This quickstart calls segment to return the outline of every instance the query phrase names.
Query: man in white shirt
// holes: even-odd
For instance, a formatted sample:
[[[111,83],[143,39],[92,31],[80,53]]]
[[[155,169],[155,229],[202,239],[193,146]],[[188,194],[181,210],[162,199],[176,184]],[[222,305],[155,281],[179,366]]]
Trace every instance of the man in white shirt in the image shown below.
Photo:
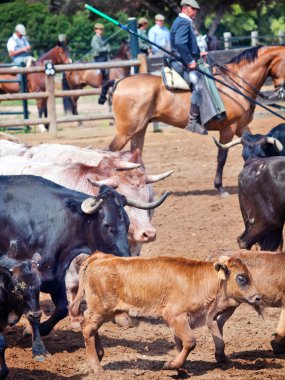
[[[7,47],[8,53],[10,57],[15,65],[21,65],[22,61],[26,63],[29,58],[33,58],[30,53],[31,47],[25,36],[26,36],[26,30],[24,26],[25,25],[19,24],[15,27],[15,31],[13,34],[9,39],[7,43]]]

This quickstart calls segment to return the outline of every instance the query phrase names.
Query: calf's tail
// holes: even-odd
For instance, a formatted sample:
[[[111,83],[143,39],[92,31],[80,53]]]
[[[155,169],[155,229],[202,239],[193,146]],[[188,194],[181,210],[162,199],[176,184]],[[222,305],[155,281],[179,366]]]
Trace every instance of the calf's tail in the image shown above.
[[[86,260],[81,266],[79,273],[79,286],[77,294],[75,298],[71,304],[70,303],[69,309],[71,316],[76,317],[83,314],[83,312],[81,306],[82,303],[85,299],[85,277],[86,271],[88,267],[88,260]]]
[[[102,105],[107,101],[107,94],[109,90],[109,88],[114,86],[115,82],[115,80],[108,80],[103,84],[99,99],[98,98],[98,103]]]

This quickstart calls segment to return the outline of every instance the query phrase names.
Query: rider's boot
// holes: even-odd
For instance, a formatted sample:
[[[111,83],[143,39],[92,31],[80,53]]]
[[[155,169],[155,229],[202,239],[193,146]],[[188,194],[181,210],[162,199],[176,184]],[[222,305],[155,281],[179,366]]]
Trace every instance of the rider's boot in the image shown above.
[[[207,135],[208,133],[206,128],[201,124],[199,108],[198,105],[192,103],[190,109],[190,115],[188,123],[185,129],[193,132],[194,133],[198,133],[203,135]]]

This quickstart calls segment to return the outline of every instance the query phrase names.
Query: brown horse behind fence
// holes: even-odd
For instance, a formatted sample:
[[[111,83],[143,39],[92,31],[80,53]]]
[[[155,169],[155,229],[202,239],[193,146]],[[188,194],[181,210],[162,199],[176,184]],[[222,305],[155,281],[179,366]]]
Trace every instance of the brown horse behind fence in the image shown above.
[[[111,151],[121,150],[131,139],[131,149],[139,148],[142,152],[147,125],[153,121],[160,121],[184,129],[188,122],[190,105],[190,92],[167,91],[160,77],[148,74],[140,74],[125,78],[117,83],[113,96],[113,110],[115,118],[116,134],[109,147]],[[217,78],[226,82],[232,86],[236,86],[240,91],[254,99],[269,75],[272,79],[276,90],[285,91],[285,46],[271,46],[269,47],[258,47],[245,50],[225,65],[225,69],[230,71],[224,72],[223,78],[220,74]],[[240,136],[249,129],[248,124],[252,121],[255,105],[247,99],[221,84],[216,83],[226,108],[227,118],[222,121],[211,121],[207,127],[211,131],[220,131],[220,142],[224,144],[230,142],[235,135]],[[218,162],[214,185],[220,194],[226,194],[222,185],[222,178],[223,170],[227,157],[227,151],[219,147],[218,154]]]
[[[51,60],[53,64],[64,64],[71,63],[69,56],[69,51],[68,47],[64,44],[59,42],[56,46],[43,55],[36,61],[33,64],[33,66],[43,66],[45,60]],[[45,91],[45,73],[28,73],[27,76],[27,82],[28,92],[38,92]],[[20,83],[0,83],[0,93],[16,93],[20,92]],[[47,116],[47,99],[37,99],[36,103],[37,103],[39,117]],[[17,78],[17,74],[13,75],[8,74],[6,75],[1,75],[0,78],[3,79],[13,79]]]
[[[87,86],[98,88],[102,86],[103,80],[101,70],[90,69],[86,70],[67,71],[65,72],[66,82],[62,89],[67,90],[81,89]],[[130,59],[130,46],[127,41],[123,41],[118,51],[111,62]],[[118,68],[113,68],[109,69],[109,80],[112,81],[122,78],[126,76],[130,73],[130,67],[120,67]],[[80,96],[75,96],[71,98],[69,102],[64,102],[64,106],[65,112],[70,112],[74,115],[78,115],[77,103]]]

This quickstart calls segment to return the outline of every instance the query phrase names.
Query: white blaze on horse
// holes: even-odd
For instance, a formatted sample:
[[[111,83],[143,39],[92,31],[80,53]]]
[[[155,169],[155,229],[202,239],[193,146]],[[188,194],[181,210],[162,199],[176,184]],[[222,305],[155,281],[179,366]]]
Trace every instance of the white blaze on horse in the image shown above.
[[[113,107],[116,129],[116,134],[109,147],[113,151],[120,150],[131,140],[131,150],[138,148],[142,151],[147,127],[150,122],[159,121],[184,129],[189,119],[190,101],[191,94],[187,92],[175,91],[167,91],[160,77],[148,74],[139,74],[122,79],[118,82],[113,95]],[[221,79],[233,86],[237,86],[240,91],[255,100],[267,77],[271,77],[276,90],[284,92],[285,70],[285,46],[271,46],[269,47],[257,47],[245,50],[225,65],[224,78],[218,74],[217,79]],[[244,132],[249,130],[248,124],[252,121],[255,105],[250,100],[217,82],[217,87],[224,103],[227,117],[223,120],[211,120],[206,127],[210,131],[220,131],[220,143],[225,144],[231,141],[235,135],[241,137]],[[222,184],[223,169],[227,158],[227,151],[219,147],[218,154],[218,163],[214,185],[221,195],[225,193]]]

